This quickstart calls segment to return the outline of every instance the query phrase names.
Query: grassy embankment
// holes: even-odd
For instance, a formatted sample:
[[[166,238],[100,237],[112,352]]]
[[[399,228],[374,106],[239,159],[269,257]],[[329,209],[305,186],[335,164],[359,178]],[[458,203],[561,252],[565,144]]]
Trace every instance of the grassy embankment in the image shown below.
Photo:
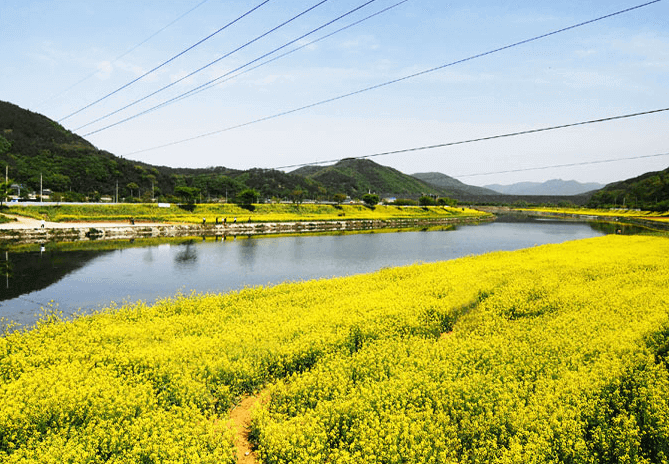
[[[32,329],[6,334],[0,345],[0,462],[173,462],[234,463],[228,413],[240,396],[267,389],[268,400],[257,404],[251,434],[263,462],[413,463],[668,462],[669,446],[669,238],[610,236],[430,264],[387,269],[372,274],[251,289],[220,295],[194,295],[169,299],[150,306],[140,303],[65,322],[49,316]]]
[[[210,223],[226,218],[231,222],[236,216],[239,221],[266,222],[321,221],[344,220],[373,220],[439,218],[482,217],[485,213],[465,208],[436,207],[404,207],[379,205],[373,208],[366,207],[362,205],[329,205],[257,204],[248,209],[232,204],[197,204],[191,212],[172,204],[169,208],[161,208],[154,204],[105,204],[73,205],[63,204],[58,206],[34,206],[24,207],[12,206],[4,212],[57,222],[129,221],[132,217],[136,221],[178,223],[201,223],[204,217]]]
[[[579,208],[567,208],[536,207],[532,208],[517,208],[521,211],[554,213],[558,214],[571,215],[596,216],[601,217],[615,217],[623,219],[639,219],[648,221],[669,222],[669,212],[661,212],[641,211],[626,209],[601,209]]]

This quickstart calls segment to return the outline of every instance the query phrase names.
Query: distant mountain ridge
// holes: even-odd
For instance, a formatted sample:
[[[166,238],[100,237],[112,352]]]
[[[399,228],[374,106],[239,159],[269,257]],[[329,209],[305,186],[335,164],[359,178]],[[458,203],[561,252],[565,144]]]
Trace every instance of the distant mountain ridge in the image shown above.
[[[452,196],[457,196],[463,193],[470,195],[480,196],[481,195],[497,195],[498,192],[482,187],[468,185],[454,178],[442,173],[436,172],[428,172],[424,173],[416,173],[411,175],[411,176],[429,184],[433,185],[441,189],[448,195],[450,192]]]
[[[578,195],[600,189],[605,186],[604,184],[594,183],[581,183],[573,180],[567,181],[560,179],[554,179],[544,182],[523,182],[507,185],[494,184],[486,185],[485,188],[507,195],[536,195],[565,196]]]

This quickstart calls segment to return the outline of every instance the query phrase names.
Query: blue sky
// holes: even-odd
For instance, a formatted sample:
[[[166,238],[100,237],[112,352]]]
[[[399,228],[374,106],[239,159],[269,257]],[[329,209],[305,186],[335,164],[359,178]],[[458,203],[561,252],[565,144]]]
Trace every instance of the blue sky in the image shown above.
[[[271,0],[249,15],[145,78],[60,123],[102,148],[119,156],[155,164],[182,167],[270,168],[425,146],[669,107],[669,12],[664,1],[582,27],[387,86],[294,113],[163,148],[156,147],[243,124],[406,76],[641,4],[631,1],[536,1],[498,2],[409,0],[373,18],[196,95],[95,134],[84,135],[156,105],[237,68],[362,4],[363,0],[329,0],[293,22],[164,91],[97,123],[81,127],[178,80],[316,4],[317,0]],[[3,65],[0,74],[0,98],[58,121],[133,80],[227,24],[263,1],[183,0],[174,1],[74,0],[55,1],[5,0],[0,4],[0,49]],[[407,173],[439,171],[474,185],[546,180],[556,178],[606,183],[669,167],[669,156],[571,167],[471,176],[466,175],[668,153],[669,112],[525,136],[373,158],[377,162]],[[376,0],[355,13],[282,51],[287,51],[395,4],[400,0]],[[131,52],[126,52],[178,18],[182,17]]]

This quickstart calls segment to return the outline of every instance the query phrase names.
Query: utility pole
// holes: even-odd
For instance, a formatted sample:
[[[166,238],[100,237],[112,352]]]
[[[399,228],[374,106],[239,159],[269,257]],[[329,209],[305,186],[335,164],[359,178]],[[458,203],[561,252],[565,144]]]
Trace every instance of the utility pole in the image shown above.
[[[116,188],[115,197],[116,195],[115,203],[118,203],[118,181],[116,181]]]
[[[40,203],[42,203],[43,191],[43,184],[42,179],[43,181],[42,173],[40,173]]]

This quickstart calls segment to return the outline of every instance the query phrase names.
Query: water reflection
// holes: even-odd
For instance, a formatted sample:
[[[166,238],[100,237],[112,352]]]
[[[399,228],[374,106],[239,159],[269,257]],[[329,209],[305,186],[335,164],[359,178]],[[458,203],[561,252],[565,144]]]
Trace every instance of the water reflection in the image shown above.
[[[41,247],[39,252],[17,253],[3,252],[5,258],[0,265],[0,271],[5,277],[5,284],[0,293],[0,301],[15,298],[21,295],[28,294],[47,288],[72,273],[81,269],[94,260],[113,251],[102,251],[72,252],[67,253],[46,251],[46,247]]]
[[[195,265],[197,260],[197,249],[195,245],[195,241],[191,241],[186,243],[179,246],[179,251],[175,255],[174,260],[175,264],[179,267],[191,267]]]

